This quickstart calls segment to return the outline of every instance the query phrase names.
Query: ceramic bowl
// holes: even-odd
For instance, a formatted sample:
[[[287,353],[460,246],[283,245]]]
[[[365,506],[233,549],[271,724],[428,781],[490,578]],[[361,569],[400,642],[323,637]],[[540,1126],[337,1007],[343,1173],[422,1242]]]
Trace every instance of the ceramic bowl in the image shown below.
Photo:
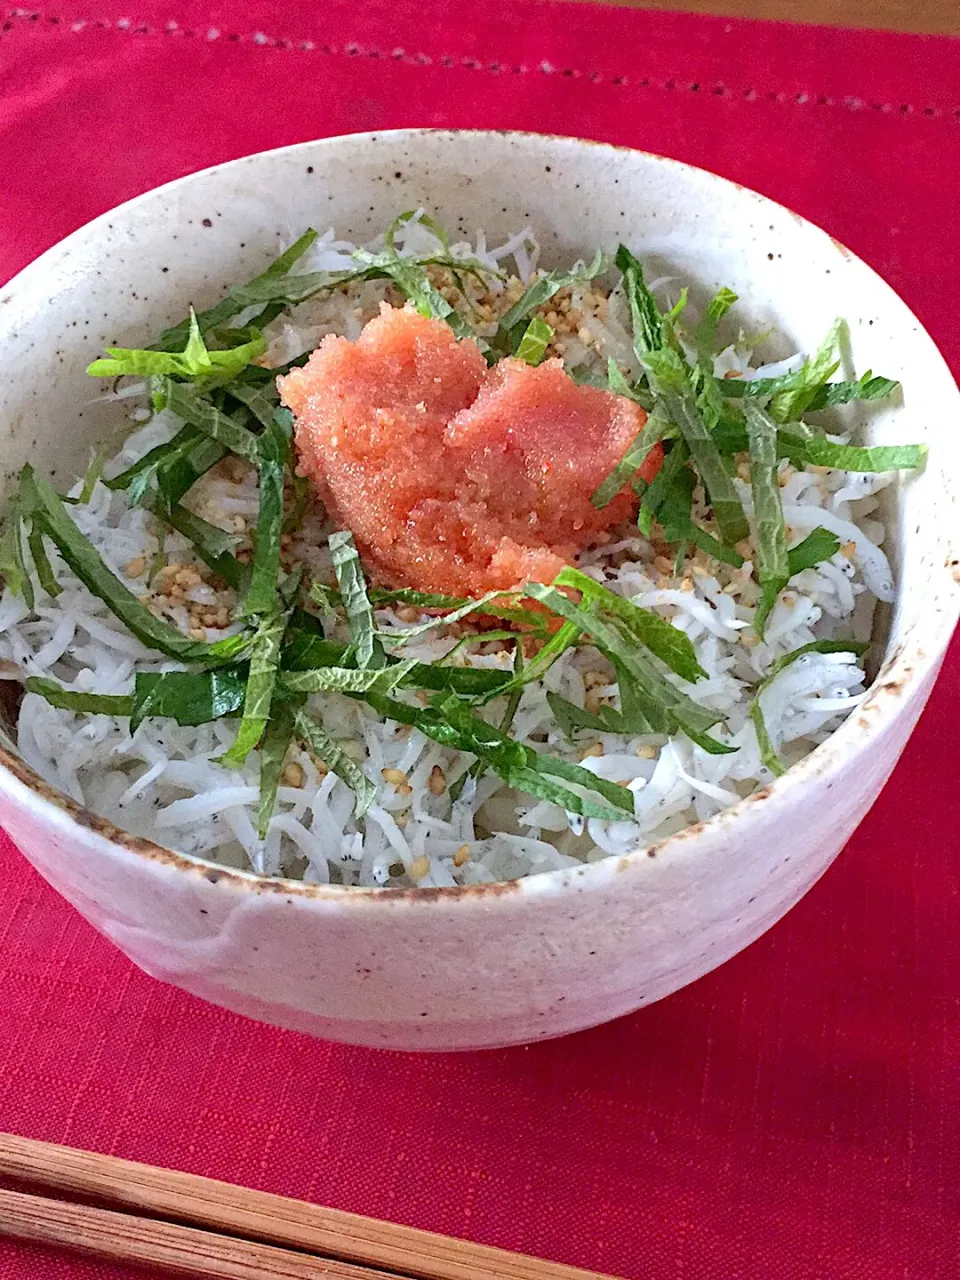
[[[870,416],[872,442],[928,442],[929,466],[891,493],[888,544],[899,584],[881,665],[867,698],[835,734],[786,775],[717,817],[628,856],[503,884],[436,890],[337,889],[255,877],[182,856],[121,832],[51,789],[10,750],[0,750],[0,821],[44,878],[146,972],[231,1010],[319,1037],[408,1050],[452,1050],[530,1042],[603,1022],[672,993],[747,946],[785,913],[822,874],[877,797],[929,694],[957,616],[957,490],[960,394],[933,343],[906,306],[876,274],[821,230],[758,194],[672,160],[582,141],[516,134],[408,131],[327,139],[254,156],[198,173],[141,196],[74,233],[0,290],[0,450],[6,487],[25,460],[64,483],[84,467],[91,443],[112,426],[114,409],[91,403],[84,368],[105,344],[140,345],[193,304],[209,306],[228,283],[250,276],[307,224],[364,241],[402,210],[425,206],[450,228],[497,238],[529,222],[538,230],[548,266],[625,240],[659,271],[691,280],[700,296],[726,283],[738,291],[748,325],[784,334],[781,353],[815,347],[838,314],[848,319],[859,372],[871,367],[903,381],[904,399]]]

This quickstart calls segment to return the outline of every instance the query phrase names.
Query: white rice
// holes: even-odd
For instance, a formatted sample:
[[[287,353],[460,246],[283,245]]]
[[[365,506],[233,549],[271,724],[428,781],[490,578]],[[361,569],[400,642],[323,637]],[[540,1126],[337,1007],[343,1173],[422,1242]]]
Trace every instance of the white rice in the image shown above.
[[[663,614],[688,635],[708,676],[687,690],[697,701],[725,716],[714,735],[739,749],[731,755],[709,755],[686,738],[583,733],[572,746],[556,726],[545,695],[555,691],[582,708],[589,693],[617,700],[613,672],[588,644],[569,651],[523,693],[512,730],[519,740],[630,787],[636,808],[632,821],[585,820],[506,786],[489,772],[451,804],[449,788],[468,768],[473,758],[441,747],[417,730],[382,721],[365,705],[337,695],[312,698],[309,709],[356,759],[377,788],[376,800],[358,825],[350,789],[298,748],[289,757],[302,770],[302,785],[282,785],[266,840],[256,836],[259,760],[254,752],[240,771],[212,762],[233,742],[235,720],[185,728],[169,720],[146,720],[131,737],[127,719],[57,710],[38,694],[25,694],[17,726],[18,747],[32,768],[72,798],[133,832],[181,852],[265,874],[340,885],[449,886],[518,877],[628,852],[715,814],[769,780],[748,715],[753,687],[779,657],[811,641],[845,635],[869,640],[875,599],[891,600],[894,586],[874,511],[888,477],[781,467],[784,514],[793,543],[819,524],[838,534],[845,547],[829,561],[796,576],[769,617],[764,643],[749,643],[756,591],[749,562],[737,571],[698,557],[681,579],[664,572],[650,543],[630,528],[621,540],[583,553],[580,567],[625,597]],[[38,585],[34,611],[7,590],[0,599],[0,656],[24,675],[49,676],[76,690],[120,694],[132,691],[134,672],[176,670],[177,664],[142,647],[49,549],[62,594],[51,600]],[[808,654],[789,667],[762,693],[761,704],[771,741],[786,763],[794,763],[830,734],[864,695],[865,676],[853,653]],[[126,578],[126,568],[137,559],[195,562],[189,542],[167,530],[161,547],[153,517],[98,481],[89,504],[73,506],[70,513],[110,566],[135,592],[144,580]],[[371,283],[303,305],[271,329],[270,363],[291,359],[332,331],[355,337],[386,292],[382,284]],[[231,483],[214,471],[188,497],[193,508],[224,525],[257,514],[256,478]],[[530,279],[539,251],[529,228],[490,249],[482,234],[452,250]],[[620,299],[613,295],[604,318],[589,317],[595,347],[567,349],[568,363],[611,355],[627,364],[633,360]],[[113,475],[171,436],[179,424],[163,413],[135,432],[109,466]],[[330,233],[318,239],[302,266],[308,270],[348,267],[355,247]],[[404,656],[436,661],[454,642],[431,632],[403,647]],[[402,253],[436,250],[434,237],[415,220],[397,234]],[[316,572],[330,567],[315,527],[307,523],[299,551]],[[453,659],[473,666],[506,667],[509,654],[473,650]],[[717,374],[751,370],[740,347],[730,347],[717,358]],[[376,610],[382,630],[405,625],[390,608]],[[799,356],[761,370],[768,377],[796,366]],[[402,789],[384,780],[383,770],[396,770],[407,779]],[[186,630],[187,608],[178,605],[167,615]],[[429,784],[439,768],[446,786],[438,796]],[[199,602],[212,590],[202,584],[191,589]],[[739,485],[749,515],[749,485]]]

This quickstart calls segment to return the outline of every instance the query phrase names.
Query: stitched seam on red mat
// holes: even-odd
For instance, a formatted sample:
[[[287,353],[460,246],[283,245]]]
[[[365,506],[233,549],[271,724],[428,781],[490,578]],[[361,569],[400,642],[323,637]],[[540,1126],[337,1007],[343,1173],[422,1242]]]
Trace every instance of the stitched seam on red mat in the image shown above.
[[[333,56],[364,57],[413,65],[466,69],[496,75],[544,74],[621,87],[688,92],[728,99],[775,102],[782,105],[838,107],[852,111],[870,110],[895,117],[952,118],[960,122],[960,107],[946,108],[929,105],[919,108],[910,104],[872,101],[853,95],[839,97],[805,92],[759,91],[753,88],[735,89],[721,82],[710,84],[694,81],[608,75],[567,67],[557,67],[545,60],[533,65],[487,62],[467,56],[412,54],[403,48],[379,49],[352,42],[337,46],[311,40],[272,36],[260,31],[241,33],[210,26],[206,28],[183,27],[172,19],[163,26],[153,26],[130,19],[69,19],[35,10],[13,8],[5,11],[0,35],[20,24],[46,24],[68,35],[90,30],[113,31],[134,36],[163,36],[251,44],[255,46]]]

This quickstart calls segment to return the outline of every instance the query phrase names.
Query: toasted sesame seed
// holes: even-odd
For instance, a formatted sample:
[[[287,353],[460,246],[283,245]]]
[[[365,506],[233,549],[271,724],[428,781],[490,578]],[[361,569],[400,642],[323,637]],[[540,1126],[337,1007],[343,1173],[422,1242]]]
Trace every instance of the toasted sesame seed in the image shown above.
[[[406,776],[401,770],[394,768],[382,768],[381,775],[385,781],[395,786],[406,784],[407,780]]]
[[[443,771],[440,767],[435,765],[432,769],[429,777],[428,784],[429,791],[434,795],[442,795],[446,789],[446,779]]]
[[[453,862],[455,867],[460,867],[466,863],[470,857],[469,845],[464,844],[457,849],[454,855]]]
[[[396,791],[399,796],[407,797],[413,793],[413,787],[407,783],[401,783],[396,786]]]
[[[603,756],[604,752],[603,744],[596,742],[581,753],[581,761],[593,757],[598,757]]]
[[[420,615],[418,610],[412,606],[403,606],[397,610],[397,616],[400,621],[407,623],[413,623],[417,621]]]
[[[285,785],[297,788],[302,788],[305,780],[305,774],[301,765],[296,762],[290,762],[285,766],[282,776],[282,780]]]
[[[636,753],[639,758],[646,759],[651,759],[655,758],[657,754],[657,750],[653,745],[647,744],[642,744],[636,748]]]
[[[147,567],[146,557],[140,556],[131,560],[127,565],[124,572],[128,578],[136,578],[142,576]]]
[[[430,869],[430,864],[429,860],[426,856],[420,855],[414,859],[411,864],[409,873],[412,879],[419,880],[426,876]]]

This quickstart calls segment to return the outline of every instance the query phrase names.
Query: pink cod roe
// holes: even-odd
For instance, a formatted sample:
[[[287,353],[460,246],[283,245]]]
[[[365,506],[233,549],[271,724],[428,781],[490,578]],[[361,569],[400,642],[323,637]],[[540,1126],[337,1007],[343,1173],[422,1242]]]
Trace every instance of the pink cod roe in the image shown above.
[[[575,385],[555,359],[535,368],[510,357],[489,369],[476,341],[456,339],[447,323],[384,304],[354,343],[340,336],[325,336],[305,366],[278,380],[282,401],[296,416],[295,436],[300,472],[310,478],[336,523],[351,530],[373,578],[382,585],[475,596],[494,589],[513,590],[530,581],[549,582],[582,548],[631,515],[636,503],[629,486],[601,511],[592,506],[590,496],[622,457],[646,421],[643,410],[627,399],[593,387]],[[663,454],[658,447],[644,463],[648,480],[656,472]]]

